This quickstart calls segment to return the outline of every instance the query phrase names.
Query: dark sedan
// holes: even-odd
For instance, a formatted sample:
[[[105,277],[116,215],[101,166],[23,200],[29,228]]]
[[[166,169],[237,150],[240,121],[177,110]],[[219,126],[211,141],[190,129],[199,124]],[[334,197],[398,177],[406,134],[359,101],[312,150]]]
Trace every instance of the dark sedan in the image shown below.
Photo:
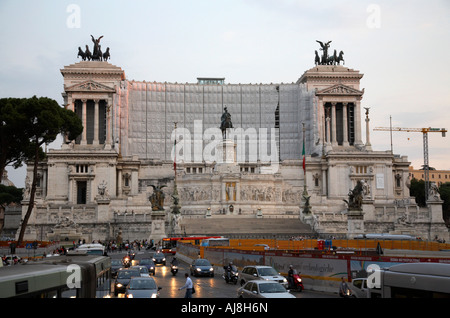
[[[165,266],[166,264],[166,259],[164,254],[159,252],[155,252],[152,259],[156,265],[161,264]]]
[[[114,284],[114,293],[116,297],[119,293],[125,293],[127,285],[128,285],[132,277],[140,277],[141,275],[138,269],[128,269],[123,268],[118,270],[116,278]]]
[[[192,276],[208,276],[213,277],[214,275],[214,269],[211,263],[206,259],[195,259],[190,266],[190,272]]]
[[[156,266],[154,262],[150,259],[141,259],[139,263],[140,266],[144,266],[148,268],[149,273],[153,273],[151,274],[155,275],[155,266]]]

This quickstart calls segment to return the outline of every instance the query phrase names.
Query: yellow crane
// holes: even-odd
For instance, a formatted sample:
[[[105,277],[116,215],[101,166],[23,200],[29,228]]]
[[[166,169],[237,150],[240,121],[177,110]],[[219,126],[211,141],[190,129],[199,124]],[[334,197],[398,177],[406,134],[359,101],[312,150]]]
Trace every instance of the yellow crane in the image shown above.
[[[438,132],[442,133],[442,137],[446,137],[447,130],[444,128],[412,128],[390,127],[377,127],[373,130],[380,131],[391,131],[391,152],[392,150],[392,131],[407,132],[421,132],[423,135],[423,140],[424,162],[424,166],[425,196],[425,200],[429,199],[428,198],[429,186],[429,166],[428,143],[428,133],[434,132]]]

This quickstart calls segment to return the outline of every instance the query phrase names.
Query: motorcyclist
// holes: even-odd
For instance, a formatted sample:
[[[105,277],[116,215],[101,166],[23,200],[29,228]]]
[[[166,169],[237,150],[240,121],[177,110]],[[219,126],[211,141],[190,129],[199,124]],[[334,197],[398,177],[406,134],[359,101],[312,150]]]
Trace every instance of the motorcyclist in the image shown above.
[[[288,279],[289,286],[290,288],[294,288],[294,274],[296,274],[296,272],[293,267],[293,265],[290,265],[289,268],[288,275],[287,279]]]
[[[229,263],[225,270],[226,270],[226,272],[227,280],[230,281],[231,279],[231,274],[233,270],[233,264],[234,263],[230,262]]]
[[[176,257],[173,257],[172,262],[171,260],[171,265],[174,266],[178,266],[178,261]]]

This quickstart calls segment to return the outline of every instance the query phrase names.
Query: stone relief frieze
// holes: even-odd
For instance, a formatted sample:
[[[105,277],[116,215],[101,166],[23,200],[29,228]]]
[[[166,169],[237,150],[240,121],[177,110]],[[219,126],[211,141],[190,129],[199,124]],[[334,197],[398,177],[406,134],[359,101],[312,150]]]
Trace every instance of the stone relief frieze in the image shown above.
[[[240,193],[241,197],[241,201],[253,201],[268,202],[281,201],[282,196],[281,189],[270,186],[264,187],[251,186],[241,187],[241,191]]]
[[[182,202],[186,202],[203,201],[212,200],[213,196],[215,201],[216,199],[217,201],[215,191],[211,191],[210,187],[202,186],[193,186],[195,187],[185,188],[181,188],[179,192],[180,196]]]

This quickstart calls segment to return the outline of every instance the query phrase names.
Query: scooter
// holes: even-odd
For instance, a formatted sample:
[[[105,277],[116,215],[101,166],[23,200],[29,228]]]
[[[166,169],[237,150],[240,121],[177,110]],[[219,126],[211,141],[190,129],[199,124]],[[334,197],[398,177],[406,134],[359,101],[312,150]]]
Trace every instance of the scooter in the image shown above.
[[[296,273],[294,273],[293,276],[293,283],[292,281],[293,286],[289,286],[289,289],[295,291],[302,292],[302,291],[304,288],[302,281],[302,278]]]
[[[171,271],[174,277],[177,273],[178,271],[178,266],[175,265],[171,265]]]
[[[236,267],[236,266],[233,265],[229,276],[228,278],[227,266],[225,266],[223,267],[225,271],[224,272],[222,276],[222,277],[226,282],[227,283],[232,283],[237,284],[238,280],[238,271]]]
[[[122,261],[124,267],[127,268],[131,266],[131,260],[129,256],[125,256]]]

